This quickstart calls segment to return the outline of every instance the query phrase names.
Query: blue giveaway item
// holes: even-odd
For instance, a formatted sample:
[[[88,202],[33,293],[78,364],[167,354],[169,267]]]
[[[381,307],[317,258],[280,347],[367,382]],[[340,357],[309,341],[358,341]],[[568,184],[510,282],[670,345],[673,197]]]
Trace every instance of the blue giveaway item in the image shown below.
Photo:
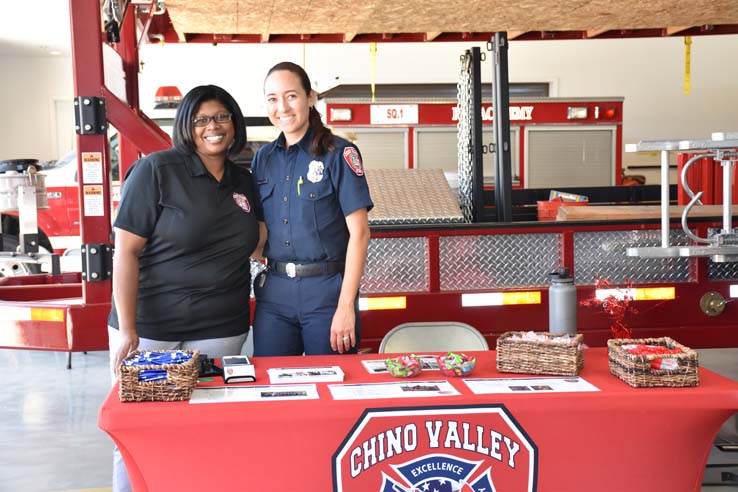
[[[181,364],[193,358],[192,354],[177,350],[175,351],[162,352],[146,351],[142,352],[133,357],[124,360],[123,364],[127,366],[145,366],[175,364]],[[165,381],[167,378],[167,371],[162,369],[147,369],[139,372],[139,381],[145,382],[160,381]]]

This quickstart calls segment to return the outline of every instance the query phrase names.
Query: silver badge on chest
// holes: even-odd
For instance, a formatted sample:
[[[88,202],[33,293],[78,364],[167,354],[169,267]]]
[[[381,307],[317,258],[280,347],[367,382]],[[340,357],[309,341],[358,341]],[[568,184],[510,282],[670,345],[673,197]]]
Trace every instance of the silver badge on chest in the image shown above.
[[[310,162],[307,175],[307,179],[312,183],[316,183],[322,181],[324,174],[324,164],[320,161],[315,160]]]

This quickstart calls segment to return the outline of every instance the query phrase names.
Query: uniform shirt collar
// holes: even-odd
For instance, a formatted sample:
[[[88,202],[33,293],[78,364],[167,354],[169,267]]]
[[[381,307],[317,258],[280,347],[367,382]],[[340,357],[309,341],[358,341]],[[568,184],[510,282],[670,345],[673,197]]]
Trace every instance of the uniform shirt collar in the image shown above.
[[[186,153],[182,152],[184,159],[183,159],[188,170],[192,176],[199,176],[207,174],[207,170],[196,153]]]
[[[296,145],[306,153],[309,155],[311,154],[311,145],[314,133],[311,125],[305,135],[298,141]],[[286,150],[286,141],[284,133],[280,133],[280,135],[277,139],[276,146]]]
[[[207,170],[199,157],[195,152],[191,154],[184,154],[184,161],[187,168],[192,176],[203,176],[209,174]],[[233,177],[230,167],[231,168],[232,163],[227,158],[223,176],[220,182],[221,185],[230,185],[232,181]]]

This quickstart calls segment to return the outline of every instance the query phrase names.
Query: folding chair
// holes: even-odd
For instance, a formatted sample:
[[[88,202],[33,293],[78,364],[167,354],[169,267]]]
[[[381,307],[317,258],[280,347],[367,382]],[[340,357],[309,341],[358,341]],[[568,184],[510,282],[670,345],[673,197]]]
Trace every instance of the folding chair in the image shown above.
[[[489,350],[489,346],[486,340],[478,330],[465,323],[448,321],[450,322],[413,322],[400,324],[388,332],[381,341],[378,352],[383,353],[403,352],[462,351]]]

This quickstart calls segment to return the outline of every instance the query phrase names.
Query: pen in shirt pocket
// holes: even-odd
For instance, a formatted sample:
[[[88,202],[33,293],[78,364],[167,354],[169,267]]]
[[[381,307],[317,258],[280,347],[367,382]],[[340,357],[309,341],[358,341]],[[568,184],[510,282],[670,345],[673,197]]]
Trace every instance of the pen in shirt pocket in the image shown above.
[[[302,176],[300,176],[297,182],[297,194],[299,197],[301,193],[300,188],[303,183],[303,179]]]

